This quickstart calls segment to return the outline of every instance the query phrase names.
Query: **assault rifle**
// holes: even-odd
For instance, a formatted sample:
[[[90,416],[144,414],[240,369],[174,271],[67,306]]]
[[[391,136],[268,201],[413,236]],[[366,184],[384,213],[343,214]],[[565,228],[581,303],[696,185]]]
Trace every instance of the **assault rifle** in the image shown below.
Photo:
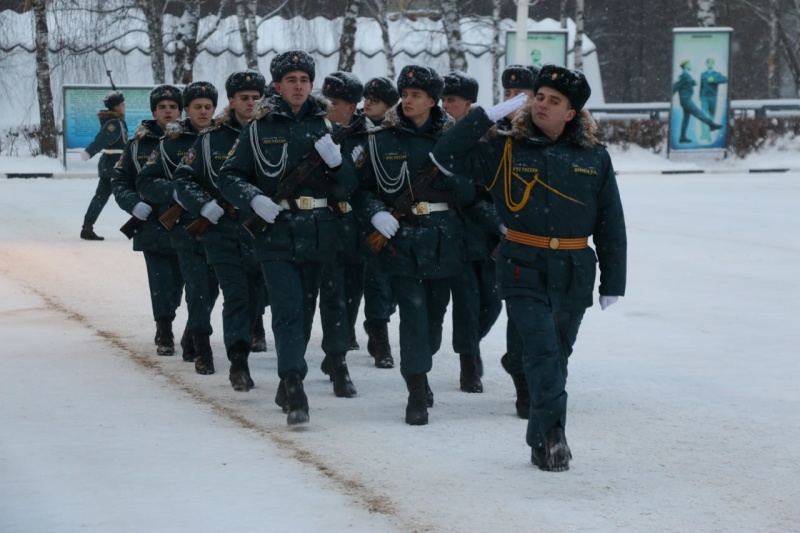
[[[400,196],[394,201],[394,207],[390,213],[398,222],[404,215],[412,225],[418,225],[419,221],[417,217],[413,212],[413,207],[416,202],[415,198],[421,198],[423,194],[428,188],[439,173],[438,167],[429,159],[425,165],[420,169],[410,187],[406,188]],[[380,252],[386,244],[388,240],[383,234],[375,229],[366,239],[366,245],[376,253]]]
[[[317,150],[312,148],[295,168],[278,182],[276,194],[271,199],[277,204],[284,200],[288,202],[290,209],[293,213],[299,211],[294,192],[313,172],[323,161]],[[350,125],[334,133],[331,138],[335,144],[340,145],[347,137],[358,129],[364,122],[364,115],[359,115],[357,119]],[[243,223],[243,227],[254,237],[264,231],[268,225],[266,221],[257,215],[253,215]],[[345,157],[350,156],[346,153]]]
[[[127,222],[120,227],[120,231],[129,239],[132,239],[144,226],[147,220],[142,220],[132,215]],[[143,201],[152,208],[155,209],[154,205],[147,201]]]
[[[176,203],[169,208],[159,217],[159,221],[162,225],[167,231],[171,231],[175,226],[178,222],[184,210],[184,208],[180,204]]]
[[[210,227],[212,223],[209,219],[201,215],[186,227],[186,231],[196,239],[199,240],[203,237]],[[217,203],[224,209],[229,217],[234,221],[238,220],[238,212],[232,204],[220,199],[216,199]]]

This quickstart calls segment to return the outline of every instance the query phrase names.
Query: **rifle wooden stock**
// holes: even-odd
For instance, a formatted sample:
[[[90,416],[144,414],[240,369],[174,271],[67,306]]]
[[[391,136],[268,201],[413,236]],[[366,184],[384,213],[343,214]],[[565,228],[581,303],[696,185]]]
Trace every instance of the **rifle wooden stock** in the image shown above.
[[[146,222],[134,216],[131,216],[127,222],[120,227],[120,231],[129,239],[132,239],[140,230],[145,223]]]
[[[439,172],[438,167],[431,161],[429,160],[419,171],[413,183],[395,200],[394,207],[389,213],[398,221],[404,216],[414,225],[418,225],[418,220],[416,216],[413,212],[413,207],[415,202],[415,198],[422,197],[424,191],[428,188]],[[385,246],[388,240],[383,234],[376,230],[366,238],[365,242],[368,247],[376,253],[380,252]]]
[[[166,211],[159,217],[159,221],[166,230],[171,231],[178,222],[182,213],[183,213],[184,209],[179,203],[175,203]]]
[[[204,216],[200,216],[186,227],[186,231],[196,239],[201,240],[212,224],[210,220]],[[233,205],[217,200],[226,212],[229,217],[234,221],[238,220],[238,212]]]
[[[284,200],[288,202],[292,213],[299,210],[294,197],[294,192],[304,181],[323,161],[316,149],[312,148],[310,152],[306,154],[300,164],[279,181],[276,194],[271,199],[277,204]],[[255,213],[242,224],[251,236],[255,237],[268,228],[269,224]],[[357,130],[363,123],[366,115],[360,115],[354,122],[345,128],[341,128],[331,136],[334,143],[340,145],[349,135]],[[346,153],[343,157],[350,157]]]

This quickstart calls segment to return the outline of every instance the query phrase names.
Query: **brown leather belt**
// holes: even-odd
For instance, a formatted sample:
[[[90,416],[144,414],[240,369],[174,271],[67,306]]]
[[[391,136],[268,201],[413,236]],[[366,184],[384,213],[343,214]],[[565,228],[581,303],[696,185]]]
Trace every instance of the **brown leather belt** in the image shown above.
[[[546,237],[529,234],[508,229],[506,235],[507,240],[525,245],[556,250],[574,250],[583,249],[588,247],[588,238],[566,238]]]

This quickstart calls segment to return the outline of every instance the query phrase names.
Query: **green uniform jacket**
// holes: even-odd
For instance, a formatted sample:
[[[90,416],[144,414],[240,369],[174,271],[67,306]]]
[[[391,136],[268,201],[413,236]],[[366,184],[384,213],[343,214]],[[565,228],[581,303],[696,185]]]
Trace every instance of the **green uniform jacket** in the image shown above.
[[[354,195],[353,204],[363,224],[372,231],[371,217],[380,211],[390,211],[399,197],[429,160],[429,154],[447,126],[452,125],[452,119],[438,106],[433,107],[428,124],[419,130],[404,115],[399,104],[391,109],[380,127],[370,131],[364,153],[356,162],[360,183],[358,192]],[[419,225],[413,226],[404,216],[400,220],[400,228],[378,255],[382,269],[389,275],[414,277],[420,279],[440,279],[452,277],[459,273],[465,256],[463,220],[455,209],[418,216]],[[467,178],[440,173],[434,180],[429,190],[415,200],[435,203],[448,202],[453,209],[467,205],[474,199],[474,186]]]
[[[139,172],[147,162],[152,152],[158,147],[163,131],[155,120],[145,120],[137,127],[133,138],[126,143],[123,152],[114,169],[114,174],[111,180],[112,191],[116,202],[126,213],[131,213],[135,205],[144,200],[137,188],[136,179]],[[133,239],[133,250],[138,251],[151,251],[165,253],[172,253],[172,247],[168,233],[158,221],[158,206],[153,211]]]
[[[296,116],[279,94],[259,101],[252,120],[244,127],[219,175],[218,185],[223,197],[242,210],[249,210],[252,199],[260,194],[271,198],[275,195],[279,181],[299,165],[306,155],[315,150],[314,143],[329,132],[325,103],[310,97]],[[255,254],[258,261],[328,262],[335,257],[338,240],[339,225],[334,222],[337,216],[329,207],[310,210],[300,210],[295,213],[286,208],[255,240]],[[311,178],[317,183],[326,183],[326,190],[315,190],[303,184],[296,189],[296,197],[306,196],[333,201],[347,201],[358,183],[348,154],[343,154],[341,166],[331,170],[323,161],[312,173]]]
[[[189,119],[185,118],[167,125],[164,136],[160,140],[159,145],[150,155],[146,164],[137,176],[136,185],[143,198],[152,203],[158,205],[159,216],[175,203],[173,195],[175,190],[174,173],[181,161],[189,152],[197,138],[198,132],[192,125]],[[169,232],[173,249],[191,250],[203,254],[204,250],[201,242],[195,239],[185,231],[185,227],[198,217],[189,211],[184,211],[175,227]]]
[[[691,102],[694,92],[694,88],[697,84],[690,74],[684,71],[673,84],[672,89],[672,93],[678,93],[681,104]]]
[[[475,190],[475,200],[463,210],[465,217],[465,244],[466,248],[465,261],[479,261],[489,259],[491,254],[497,246],[501,237],[499,229],[501,222],[491,198],[482,183]]]
[[[102,150],[103,152],[98,163],[98,175],[102,178],[114,178],[114,168],[121,155],[121,151],[125,146],[128,140],[128,130],[123,114],[110,111],[100,110],[97,115],[100,121],[101,128],[92,142],[84,150],[92,157]]]
[[[365,262],[368,258],[374,256],[365,243],[367,235],[365,227],[360,221],[355,211],[351,209],[350,213],[342,213],[339,218],[340,231],[339,244],[336,259],[339,264],[360,264]],[[368,124],[371,124],[365,116],[364,121],[359,129],[348,136],[343,145],[343,153],[352,158],[354,165],[358,164],[366,146]],[[351,124],[363,114],[363,110],[357,110],[351,120]]]
[[[226,203],[219,190],[217,181],[220,170],[240,133],[242,126],[227,107],[221,115],[215,118],[214,125],[200,133],[193,146],[179,165],[173,177],[178,199],[188,212],[198,215],[205,204],[213,199],[222,205]],[[233,220],[227,212],[216,224],[211,226],[203,239],[206,251],[206,256],[210,264],[228,263],[242,265],[244,259],[250,270],[258,270],[253,253],[253,239],[241,226],[242,222],[253,213],[249,208],[242,211],[237,210],[237,219]],[[240,254],[239,242],[243,246]]]
[[[434,150],[434,156],[439,164],[453,172],[462,172],[485,182],[490,189],[500,218],[508,229],[544,237],[573,238],[593,237],[596,253],[591,247],[578,250],[554,250],[526,245],[504,240],[500,247],[496,263],[499,294],[503,299],[519,295],[533,296],[551,304],[554,309],[581,309],[591,306],[598,258],[600,265],[600,294],[623,296],[625,291],[627,240],[622,206],[611,160],[606,150],[594,137],[595,123],[585,111],[570,122],[562,135],[554,142],[537,129],[526,106],[526,113],[517,117],[510,131],[491,130],[483,142],[478,142],[493,125],[482,108],[472,112],[447,133]],[[511,139],[511,170],[503,162],[507,139]],[[531,196],[524,201],[526,188]]]

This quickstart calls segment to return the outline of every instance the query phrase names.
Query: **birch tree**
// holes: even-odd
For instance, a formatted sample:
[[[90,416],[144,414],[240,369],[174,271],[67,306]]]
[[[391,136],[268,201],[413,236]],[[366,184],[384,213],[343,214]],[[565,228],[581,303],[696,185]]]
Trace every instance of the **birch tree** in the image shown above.
[[[146,23],[148,36],[150,44],[150,59],[153,82],[156,84],[163,84],[166,80],[165,53],[163,38],[163,20],[167,2],[156,0],[135,0],[136,4],[144,15]]]
[[[258,41],[258,34],[256,20],[256,10],[257,4],[256,0],[236,0],[236,12],[239,32],[242,42],[243,52],[247,67],[249,69],[258,70],[258,65],[257,47]]]
[[[500,64],[505,52],[503,44],[501,41],[502,35],[500,23],[500,17],[502,0],[492,0],[492,71],[494,74],[492,77],[492,86],[493,104],[497,104],[502,99],[501,76],[501,71]]]
[[[351,72],[353,68],[355,60],[355,41],[357,26],[357,19],[359,15],[361,0],[347,0],[343,23],[342,32],[340,37],[339,48],[338,71]]]
[[[778,0],[769,0],[769,18],[768,22],[769,32],[769,41],[767,71],[767,76],[768,94],[769,98],[778,98],[780,93],[779,44],[779,4]]]
[[[715,0],[697,0],[697,8],[696,15],[698,26],[703,27],[712,27],[716,26]]]
[[[187,84],[193,82],[193,70],[197,57],[202,45],[217,29],[222,19],[222,15],[228,5],[228,0],[222,0],[212,25],[203,36],[198,37],[200,19],[203,0],[184,0],[185,10],[176,28],[174,39],[174,51],[172,75],[174,84]]]
[[[394,80],[396,73],[394,62],[394,56],[393,49],[390,37],[387,19],[387,0],[365,0],[370,12],[379,25],[381,31],[384,53],[387,63],[386,74],[390,80]]]
[[[25,11],[33,8],[35,23],[36,62],[37,92],[39,107],[40,119],[39,146],[41,154],[54,158],[58,157],[58,150],[57,135],[54,112],[53,96],[51,86],[49,56],[49,31],[47,23],[47,0],[26,0]]]
[[[585,19],[584,0],[576,0],[575,22],[576,28],[573,51],[574,63],[574,69],[583,71],[583,48],[584,26]]]
[[[460,10],[457,0],[442,0],[440,2],[443,26],[448,45],[448,52],[450,67],[451,71],[458,71],[467,72],[468,64],[464,52],[464,48],[460,26]]]

